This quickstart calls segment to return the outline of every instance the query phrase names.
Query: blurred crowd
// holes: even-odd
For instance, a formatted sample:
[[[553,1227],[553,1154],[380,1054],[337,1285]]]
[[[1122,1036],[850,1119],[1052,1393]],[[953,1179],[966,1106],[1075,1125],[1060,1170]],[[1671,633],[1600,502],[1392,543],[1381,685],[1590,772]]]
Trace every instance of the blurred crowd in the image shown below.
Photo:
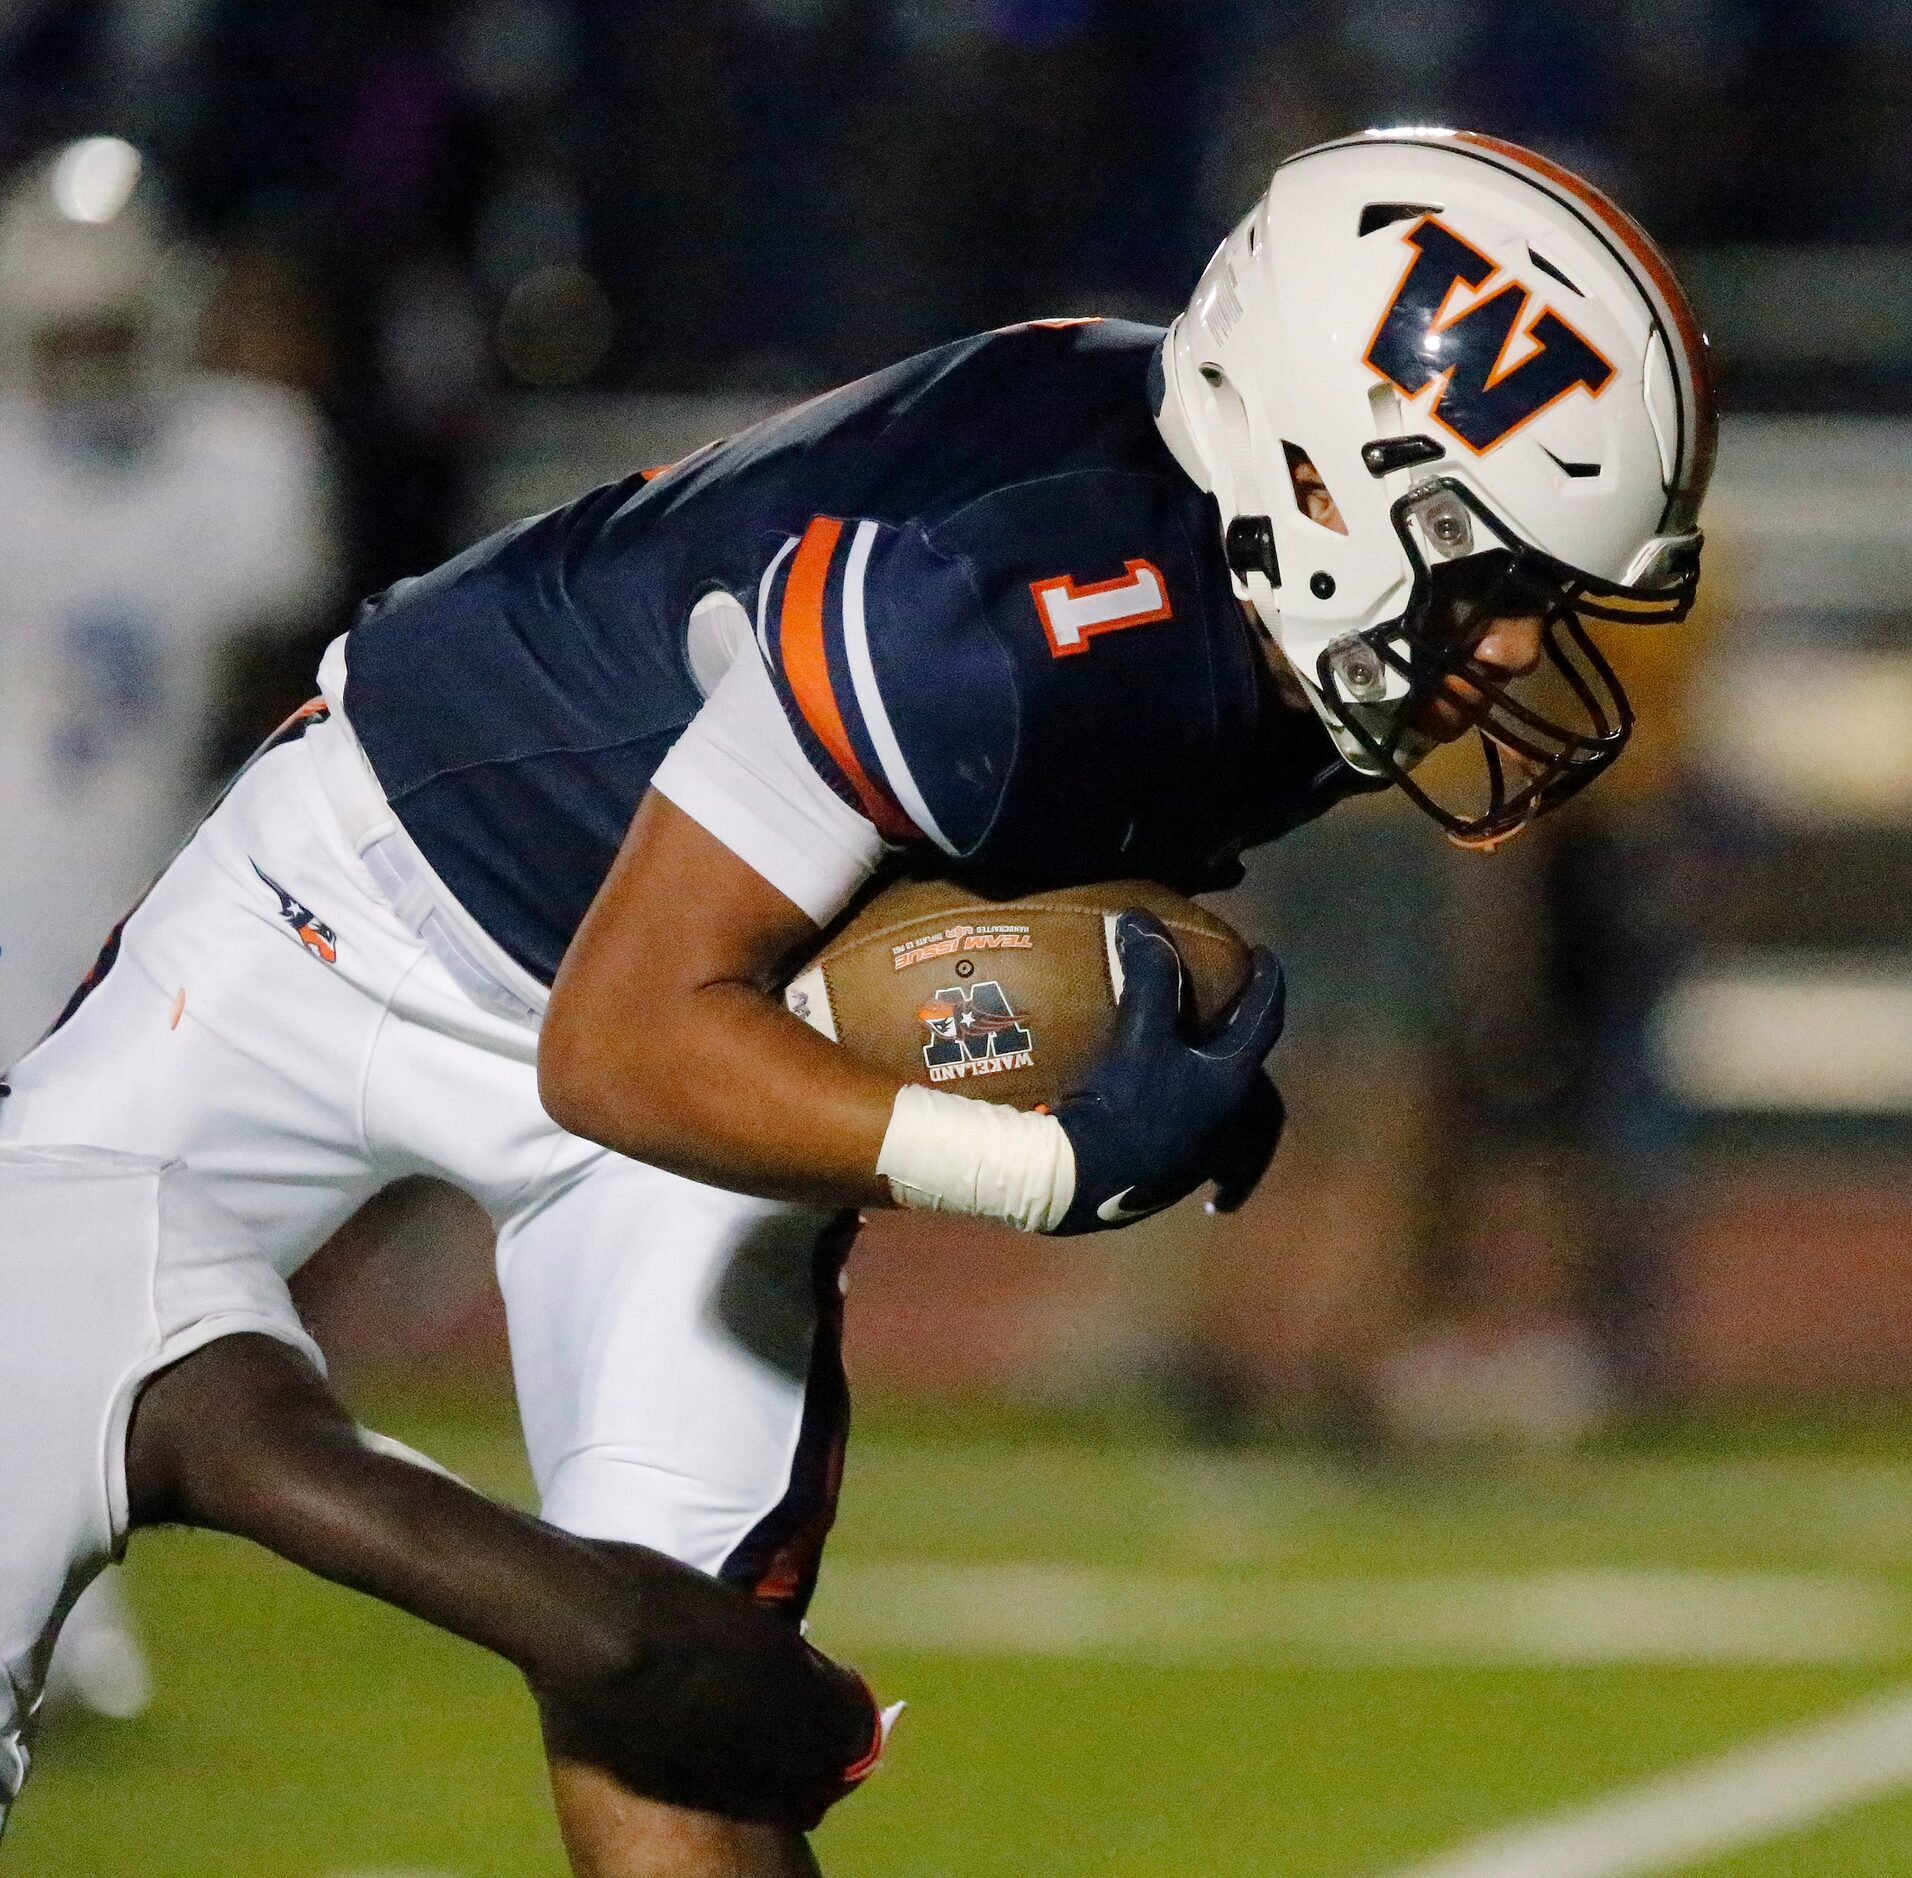
[[[323,404],[345,469],[348,589],[364,590],[434,558],[456,532],[462,488],[494,385],[807,389],[955,334],[1037,312],[1169,310],[1277,153],[1372,122],[1473,120],[1547,150],[1614,189],[1667,242],[1912,238],[1912,9],[1882,0],[1150,0],[429,0],[15,0],[0,12],[0,167],[89,131],[127,136],[168,181],[180,227],[219,258],[207,343],[226,364],[304,387]]]

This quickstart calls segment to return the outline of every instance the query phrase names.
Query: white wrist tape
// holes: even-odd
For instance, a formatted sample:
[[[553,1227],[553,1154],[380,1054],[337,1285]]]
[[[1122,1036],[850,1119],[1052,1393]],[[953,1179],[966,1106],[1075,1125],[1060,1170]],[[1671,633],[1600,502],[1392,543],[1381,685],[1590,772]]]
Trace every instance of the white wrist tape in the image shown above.
[[[877,1164],[898,1206],[996,1219],[1028,1232],[1050,1231],[1064,1216],[1075,1193],[1075,1162],[1067,1134],[1053,1116],[912,1085],[899,1090]]]

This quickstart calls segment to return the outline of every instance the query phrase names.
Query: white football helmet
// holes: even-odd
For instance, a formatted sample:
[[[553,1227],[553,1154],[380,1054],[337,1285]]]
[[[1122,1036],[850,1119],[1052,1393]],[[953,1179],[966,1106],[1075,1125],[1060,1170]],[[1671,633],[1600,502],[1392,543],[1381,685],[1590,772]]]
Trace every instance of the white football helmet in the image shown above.
[[[37,344],[62,330],[106,326],[143,328],[150,324],[161,282],[162,248],[151,184],[141,189],[141,159],[132,146],[114,137],[90,137],[65,146],[26,167],[0,195],[0,351],[16,363]]]
[[[1703,335],[1663,256],[1636,224],[1582,179],[1523,148],[1471,133],[1419,128],[1370,132],[1305,151],[1278,166],[1268,191],[1219,248],[1165,343],[1159,425],[1179,461],[1218,502],[1237,593],[1256,607],[1352,767],[1399,784],[1461,843],[1492,846],[1585,785],[1619,756],[1633,721],[1622,689],[1583,624],[1589,618],[1639,624],[1682,620],[1693,602],[1701,541],[1696,520],[1714,460],[1715,416]],[[1474,724],[1481,764],[1459,794],[1424,786],[1410,773],[1433,742],[1413,721],[1454,677],[1485,701]],[[1542,657],[1536,672],[1504,682],[1469,662],[1487,620],[1508,615],[1540,618]],[[1307,514],[1304,465],[1318,473],[1346,532]]]

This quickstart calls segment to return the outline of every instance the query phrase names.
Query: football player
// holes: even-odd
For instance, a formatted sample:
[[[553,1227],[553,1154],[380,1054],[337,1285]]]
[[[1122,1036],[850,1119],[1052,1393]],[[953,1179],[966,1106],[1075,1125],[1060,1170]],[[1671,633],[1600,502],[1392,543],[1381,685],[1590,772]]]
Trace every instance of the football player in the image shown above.
[[[137,151],[117,138],[85,138],[30,166],[0,200],[0,555],[8,574],[0,599],[0,795],[10,818],[0,850],[0,1063],[43,1035],[108,930],[189,829],[203,782],[202,756],[218,710],[221,672],[239,649],[289,637],[320,617],[333,585],[322,459],[311,410],[289,392],[188,369],[166,336],[165,232]],[[137,1714],[148,1698],[147,1668],[111,1573],[97,1581],[66,1621],[48,1695],[116,1718]]]
[[[1117,924],[1125,980],[1116,1039],[1099,1067],[1046,1114],[894,1082],[831,1046],[782,1007],[775,986],[865,882],[886,868],[964,871],[1009,889],[1141,874],[1194,888],[1225,877],[1237,856],[1361,790],[1399,786],[1461,842],[1491,847],[1594,779],[1621,753],[1631,719],[1590,622],[1675,622],[1691,604],[1714,428],[1700,333],[1663,259],[1616,207],[1544,158],[1481,136],[1414,130],[1345,139],[1284,162],[1170,328],[1044,320],[952,344],[510,529],[374,600],[320,668],[321,698],[258,758],[127,922],[61,1027],[15,1069],[0,1145],[136,1157],[234,1214],[260,1251],[220,1268],[247,1326],[301,1348],[276,1286],[365,1195],[398,1174],[430,1169],[472,1191],[493,1215],[521,1414],[546,1520],[589,1539],[653,1546],[795,1617],[811,1593],[840,1467],[846,1400],[836,1341],[846,1209],[896,1203],[1068,1234],[1122,1225],[1213,1179],[1219,1205],[1238,1204],[1272,1152],[1279,1113],[1261,1066],[1280,1029],[1280,972],[1264,954],[1237,1006],[1205,1036],[1182,1031],[1174,950],[1146,918]],[[812,1870],[802,1843],[632,1791],[558,1727],[548,1739],[561,1819],[579,1873],[683,1877]],[[65,1266],[71,1233],[48,1230],[34,1266]]]
[[[10,821],[0,853],[0,1062],[12,1060],[47,1030],[110,928],[176,847],[202,803],[204,753],[221,709],[220,678],[242,648],[296,638],[326,617],[337,583],[322,446],[310,406],[286,390],[187,367],[171,321],[166,231],[134,148],[104,137],[79,140],[32,167],[0,198],[0,552],[9,574],[0,596],[0,790]]]

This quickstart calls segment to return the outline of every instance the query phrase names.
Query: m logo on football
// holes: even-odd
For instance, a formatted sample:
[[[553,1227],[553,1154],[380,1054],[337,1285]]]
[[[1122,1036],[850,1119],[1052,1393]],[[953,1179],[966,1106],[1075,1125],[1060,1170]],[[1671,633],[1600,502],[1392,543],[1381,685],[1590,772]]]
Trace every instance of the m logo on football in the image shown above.
[[[1081,586],[1067,574],[1031,582],[1031,591],[1054,657],[1084,653],[1092,636],[1169,619],[1173,615],[1164,578],[1158,566],[1146,559],[1128,559],[1122,577]]]
[[[1511,278],[1487,296],[1451,310],[1496,276],[1498,265],[1433,216],[1411,226],[1404,237],[1415,253],[1365,353],[1366,364],[1411,399],[1436,384],[1429,416],[1477,454],[1485,454],[1561,398],[1578,389],[1597,399],[1615,375],[1615,367],[1582,335],[1549,307],[1530,320],[1531,293]]]
[[[929,1030],[930,1040],[924,1047],[924,1060],[932,1083],[1026,1068],[1033,1064],[1033,1039],[1025,1023],[1015,1014],[998,981],[984,981],[969,988],[954,986],[938,990],[919,1008],[919,1018]]]

